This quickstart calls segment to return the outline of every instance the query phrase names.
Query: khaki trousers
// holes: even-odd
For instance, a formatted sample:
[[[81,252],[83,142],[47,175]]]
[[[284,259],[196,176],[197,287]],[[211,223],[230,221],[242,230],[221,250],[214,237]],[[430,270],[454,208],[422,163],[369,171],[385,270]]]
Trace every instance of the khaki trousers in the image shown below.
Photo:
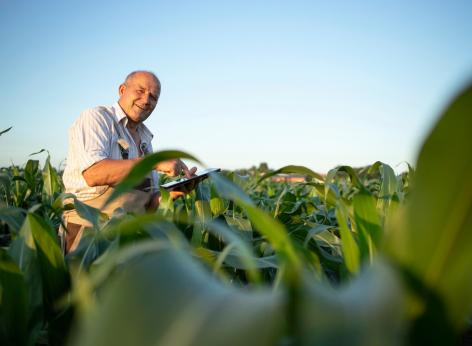
[[[111,186],[103,194],[95,198],[88,200],[82,202],[101,211],[110,217],[116,209],[121,208],[126,212],[143,213],[149,209],[155,208],[153,200],[156,196],[156,194],[139,190],[133,190],[121,195],[103,209],[105,203],[114,190]],[[80,241],[85,229],[93,226],[88,220],[83,218],[74,210],[64,211],[63,219],[66,230],[61,226],[59,232],[63,250],[67,253],[75,250]]]

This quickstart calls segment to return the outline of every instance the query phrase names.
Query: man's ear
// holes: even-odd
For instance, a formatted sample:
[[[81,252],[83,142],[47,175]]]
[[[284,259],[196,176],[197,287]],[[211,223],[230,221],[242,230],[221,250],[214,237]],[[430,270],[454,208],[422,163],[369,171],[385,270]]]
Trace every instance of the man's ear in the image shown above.
[[[126,88],[126,86],[124,83],[120,85],[118,90],[119,92],[119,96],[122,96]]]

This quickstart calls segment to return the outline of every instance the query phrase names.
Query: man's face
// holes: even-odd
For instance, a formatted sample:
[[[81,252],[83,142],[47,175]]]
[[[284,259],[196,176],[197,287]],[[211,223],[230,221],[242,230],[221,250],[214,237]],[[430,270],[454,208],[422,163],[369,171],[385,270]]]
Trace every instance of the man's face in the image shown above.
[[[120,97],[118,102],[123,110],[131,120],[137,123],[141,123],[148,118],[156,106],[160,93],[160,85],[152,75],[144,72],[140,72],[135,75],[125,83],[120,85],[119,92]]]

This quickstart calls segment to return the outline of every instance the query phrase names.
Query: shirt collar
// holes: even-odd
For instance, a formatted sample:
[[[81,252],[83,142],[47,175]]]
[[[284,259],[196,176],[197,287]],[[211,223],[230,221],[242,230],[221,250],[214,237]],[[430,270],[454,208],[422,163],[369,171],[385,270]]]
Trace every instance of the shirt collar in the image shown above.
[[[124,127],[125,126],[126,126],[128,119],[126,114],[121,107],[118,102],[117,102],[113,104],[114,114],[118,123],[122,123]],[[138,124],[138,130],[140,130],[147,136],[151,139],[152,139],[154,135],[152,133],[148,128],[147,126],[142,123]]]

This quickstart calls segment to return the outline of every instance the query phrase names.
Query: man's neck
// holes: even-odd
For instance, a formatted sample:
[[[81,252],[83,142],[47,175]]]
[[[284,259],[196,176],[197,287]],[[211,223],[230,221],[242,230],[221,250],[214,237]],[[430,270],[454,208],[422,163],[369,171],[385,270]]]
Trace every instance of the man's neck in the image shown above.
[[[139,124],[140,123],[135,122],[128,117],[127,118],[127,122],[126,127],[130,130],[134,132],[135,131],[136,131]]]

